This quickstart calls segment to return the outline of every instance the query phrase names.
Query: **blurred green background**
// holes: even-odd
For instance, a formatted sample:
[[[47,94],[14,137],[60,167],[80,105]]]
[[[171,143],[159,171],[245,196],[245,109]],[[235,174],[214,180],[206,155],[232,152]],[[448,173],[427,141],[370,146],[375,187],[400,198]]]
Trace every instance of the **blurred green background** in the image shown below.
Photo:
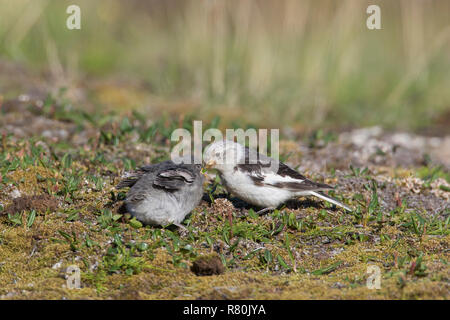
[[[380,125],[389,128],[416,130],[435,127],[445,131],[450,118],[450,1],[429,0],[381,1],[350,0],[346,1],[304,0],[266,1],[158,1],[0,0],[0,60],[19,65],[51,86],[81,89],[96,108],[110,108],[128,111],[134,109],[193,114],[200,119],[210,119],[219,114],[225,122],[239,120],[261,126],[307,128],[326,126],[338,128]],[[74,3],[81,7],[81,30],[67,30],[66,25],[66,7]],[[381,8],[382,30],[368,30],[366,26],[368,4],[378,4]],[[11,84],[14,73],[3,69],[0,84],[0,93],[7,97],[17,94]]]

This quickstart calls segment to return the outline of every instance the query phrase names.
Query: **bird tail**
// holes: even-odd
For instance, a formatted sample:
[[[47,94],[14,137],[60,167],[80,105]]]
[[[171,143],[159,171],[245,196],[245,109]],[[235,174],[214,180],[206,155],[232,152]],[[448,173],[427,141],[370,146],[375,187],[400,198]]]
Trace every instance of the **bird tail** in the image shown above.
[[[353,211],[352,209],[345,205],[341,203],[335,199],[329,196],[322,193],[323,192],[310,191],[310,194],[322,199],[328,202],[332,203],[345,209],[349,211]]]

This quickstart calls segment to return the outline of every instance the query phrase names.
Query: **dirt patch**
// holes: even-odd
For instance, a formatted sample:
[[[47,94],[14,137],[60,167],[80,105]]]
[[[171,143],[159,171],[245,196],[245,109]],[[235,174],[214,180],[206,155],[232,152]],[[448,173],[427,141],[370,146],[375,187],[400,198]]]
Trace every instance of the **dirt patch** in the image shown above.
[[[53,212],[57,210],[59,206],[57,199],[49,195],[45,194],[30,196],[24,196],[13,199],[13,202],[5,208],[5,210],[1,213],[6,214],[13,214],[19,212],[35,210],[38,212],[43,213],[47,211]]]
[[[215,255],[202,256],[195,260],[192,265],[191,270],[193,272],[198,276],[218,275],[224,273],[225,269],[221,260],[218,256],[214,254]]]
[[[228,217],[232,214],[235,209],[232,203],[227,199],[223,198],[218,198],[220,199],[215,199],[213,204],[212,205],[212,209],[215,213],[219,214],[223,217]]]

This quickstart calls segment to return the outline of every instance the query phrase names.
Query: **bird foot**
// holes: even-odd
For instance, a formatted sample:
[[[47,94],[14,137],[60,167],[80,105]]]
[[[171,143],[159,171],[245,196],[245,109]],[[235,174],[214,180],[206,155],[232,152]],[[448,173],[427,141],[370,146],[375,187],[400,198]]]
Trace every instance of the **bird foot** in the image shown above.
[[[172,224],[176,226],[180,229],[181,229],[180,231],[188,232],[188,229],[186,227],[179,223],[174,223]]]
[[[269,207],[265,208],[256,212],[257,215],[262,215],[270,211],[272,211],[276,209],[277,208],[272,207]]]

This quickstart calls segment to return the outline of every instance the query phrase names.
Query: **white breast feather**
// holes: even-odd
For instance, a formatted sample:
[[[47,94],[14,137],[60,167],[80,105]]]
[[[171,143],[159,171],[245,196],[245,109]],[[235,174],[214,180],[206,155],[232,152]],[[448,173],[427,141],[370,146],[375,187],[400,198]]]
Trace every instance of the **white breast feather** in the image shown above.
[[[243,200],[251,204],[262,207],[277,207],[278,205],[292,197],[292,193],[287,190],[276,187],[265,185],[262,186],[256,185],[246,173],[238,170],[231,173],[226,173],[222,175],[225,180],[225,185],[228,191],[236,195]],[[298,182],[300,180],[294,180]]]

